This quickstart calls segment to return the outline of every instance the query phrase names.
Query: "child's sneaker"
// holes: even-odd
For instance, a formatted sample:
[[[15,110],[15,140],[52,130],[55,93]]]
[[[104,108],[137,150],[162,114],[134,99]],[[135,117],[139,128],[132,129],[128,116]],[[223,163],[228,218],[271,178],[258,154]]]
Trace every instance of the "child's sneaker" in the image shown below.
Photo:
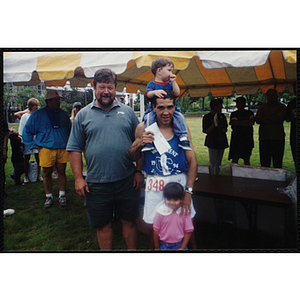
[[[26,175],[24,178],[24,184],[31,182],[30,181],[28,177]]]
[[[154,150],[155,149],[153,145],[153,144],[148,143],[146,144],[145,144],[141,151],[141,152]]]
[[[178,146],[184,149],[185,150],[192,150],[192,148],[190,146],[190,142],[187,140],[183,140],[179,142]]]
[[[43,178],[40,174],[37,179],[39,182],[43,182]]]
[[[59,196],[59,203],[60,207],[65,207],[67,204],[66,197],[64,196]]]
[[[50,208],[52,206],[53,202],[53,197],[48,197],[47,196],[46,201],[44,204],[44,208],[47,209],[45,208]]]

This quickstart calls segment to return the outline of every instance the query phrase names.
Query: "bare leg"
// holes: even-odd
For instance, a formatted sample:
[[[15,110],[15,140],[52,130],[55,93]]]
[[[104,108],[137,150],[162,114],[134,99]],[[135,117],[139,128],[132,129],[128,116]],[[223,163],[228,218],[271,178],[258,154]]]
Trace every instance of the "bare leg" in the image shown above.
[[[38,167],[38,177],[40,175],[41,167],[39,164],[39,154],[37,153],[35,153],[35,159],[37,163]]]
[[[126,243],[128,251],[129,250],[135,250],[137,249],[137,245],[138,235],[137,226],[135,221],[131,222],[126,222],[128,221],[121,220],[122,222],[122,229],[123,237]]]
[[[66,163],[58,163],[56,164],[57,168],[58,176],[58,180],[59,190],[61,191],[65,191],[66,189],[67,177],[65,173],[66,165]]]
[[[112,223],[110,222],[109,224],[101,228],[98,228],[97,231],[97,237],[100,250],[112,250],[113,240],[114,235],[113,232]]]
[[[53,168],[51,167],[43,167],[44,174],[44,178],[43,183],[45,191],[46,194],[50,194],[52,191],[52,174]]]

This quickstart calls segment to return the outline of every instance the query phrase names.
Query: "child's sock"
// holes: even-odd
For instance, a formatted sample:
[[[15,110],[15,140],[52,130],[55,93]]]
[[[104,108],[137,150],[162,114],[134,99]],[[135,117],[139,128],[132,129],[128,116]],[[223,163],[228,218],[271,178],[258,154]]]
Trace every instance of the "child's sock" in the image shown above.
[[[52,193],[48,193],[50,194],[46,194],[46,198],[51,197],[52,199],[52,196],[53,198]]]

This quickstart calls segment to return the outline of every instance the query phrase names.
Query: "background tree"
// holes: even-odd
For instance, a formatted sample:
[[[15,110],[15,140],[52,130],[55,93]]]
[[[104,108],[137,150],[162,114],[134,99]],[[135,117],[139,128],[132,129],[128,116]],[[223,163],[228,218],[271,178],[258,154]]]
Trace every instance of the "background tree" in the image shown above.
[[[12,87],[11,87],[7,84],[3,86],[3,102],[6,106],[9,104],[13,107],[19,106],[17,107],[21,110],[24,110],[27,106],[27,101],[31,98],[35,98],[39,100],[40,102],[40,106],[43,107],[46,105],[45,100],[45,92],[39,93],[38,90],[23,86],[19,87],[17,92],[13,92]]]
[[[189,109],[191,105],[193,99],[188,95],[190,94],[188,94],[184,97],[178,97],[176,101],[177,103],[177,105],[180,109],[182,114],[185,114]]]
[[[73,105],[75,102],[79,102],[83,105],[81,106],[85,106],[85,99],[84,94],[79,92],[77,89],[73,88],[70,91],[64,90],[62,92],[61,107],[61,109],[65,110],[68,114],[70,116],[71,116]]]

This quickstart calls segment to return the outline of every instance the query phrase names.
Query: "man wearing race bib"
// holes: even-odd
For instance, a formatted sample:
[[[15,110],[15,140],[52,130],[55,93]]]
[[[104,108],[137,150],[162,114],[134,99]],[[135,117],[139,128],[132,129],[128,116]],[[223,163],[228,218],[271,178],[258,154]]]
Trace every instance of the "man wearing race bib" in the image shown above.
[[[179,182],[186,190],[182,206],[182,214],[190,214],[193,219],[195,212],[191,198],[194,184],[197,173],[197,162],[195,152],[191,140],[190,130],[187,127],[188,137],[192,150],[184,150],[178,146],[179,141],[174,133],[172,120],[175,107],[175,101],[173,92],[165,89],[166,93],[162,98],[155,97],[152,102],[153,104],[153,110],[157,116],[157,121],[158,131],[152,132],[156,129],[151,126],[154,130],[145,129],[145,123],[140,123],[137,127],[135,137],[136,138],[129,151],[132,160],[137,161],[142,155],[144,159],[144,171],[146,175],[145,202],[143,219],[149,225],[150,231],[150,249],[153,249],[153,240],[152,227],[157,207],[164,202],[163,193],[164,186],[169,182]],[[154,143],[155,149],[151,151],[141,152],[141,150],[146,143]]]

